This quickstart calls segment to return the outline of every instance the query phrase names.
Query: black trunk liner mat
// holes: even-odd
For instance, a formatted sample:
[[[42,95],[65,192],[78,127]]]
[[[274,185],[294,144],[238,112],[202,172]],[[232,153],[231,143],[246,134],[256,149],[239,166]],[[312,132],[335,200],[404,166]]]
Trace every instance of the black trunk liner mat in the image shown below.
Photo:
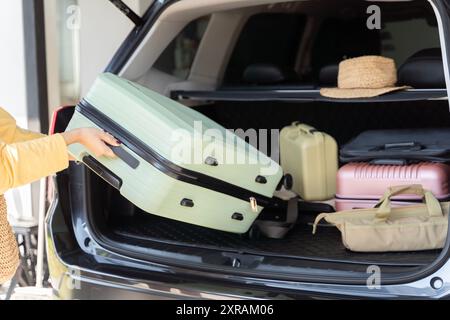
[[[303,224],[296,226],[284,240],[274,240],[264,238],[253,240],[237,235],[204,228],[158,217],[153,215],[140,213],[132,218],[117,218],[126,211],[129,215],[135,209],[116,194],[107,201],[116,200],[107,210],[115,220],[110,222],[111,229],[121,240],[138,245],[149,240],[180,245],[260,254],[265,255],[340,261],[348,263],[408,266],[417,266],[428,265],[438,257],[440,251],[411,252],[403,253],[354,253],[347,250],[342,245],[340,235],[337,229],[328,227],[319,228],[317,236],[312,235],[310,226]],[[371,129],[433,128],[450,127],[450,120],[447,101],[420,101],[408,102],[335,104],[335,103],[297,103],[267,101],[269,102],[219,102],[212,105],[198,106],[197,110],[228,128],[261,129],[282,128],[297,120],[311,125],[330,134],[342,145],[363,131]]]
[[[315,236],[311,234],[311,226],[306,224],[298,224],[288,235],[285,239],[278,240],[261,237],[257,239],[249,239],[247,236],[218,231],[163,218],[149,214],[140,214],[132,218],[116,219],[111,225],[113,232],[117,235],[131,239],[148,240],[188,246],[234,251],[282,257],[303,258],[350,263],[387,265],[396,266],[418,266],[429,265],[438,257],[440,250],[417,252],[391,253],[355,253],[345,249],[341,241],[340,233],[336,228],[328,226],[319,227],[318,231]]]

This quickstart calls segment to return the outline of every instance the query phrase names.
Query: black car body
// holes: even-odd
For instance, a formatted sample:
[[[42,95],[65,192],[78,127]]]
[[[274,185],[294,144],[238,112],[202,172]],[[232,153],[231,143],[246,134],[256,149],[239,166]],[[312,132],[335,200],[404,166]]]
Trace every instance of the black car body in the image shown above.
[[[260,245],[245,238],[235,238],[185,225],[136,215],[134,207],[108,188],[105,183],[82,165],[72,163],[68,169],[56,175],[54,182],[56,189],[47,218],[47,253],[52,285],[57,297],[63,299],[225,299],[380,298],[444,298],[450,294],[450,238],[442,252],[357,256],[345,251],[333,251],[327,243],[321,245],[305,235],[309,229],[302,229],[302,234],[288,245],[282,242]],[[239,127],[244,122],[247,127],[277,127],[288,120],[278,111],[280,106],[285,106],[290,119],[301,116],[312,122],[322,119],[318,126],[327,124],[343,142],[367,126],[395,127],[404,126],[450,126],[446,87],[414,91],[374,101],[369,99],[330,105],[328,100],[319,98],[316,81],[320,76],[318,70],[334,59],[331,54],[320,61],[311,64],[311,75],[299,80],[259,86],[245,84],[237,79],[246,65],[242,66],[245,52],[237,50],[227,58],[234,67],[222,72],[220,84],[186,88],[181,85],[165,93],[183,101],[230,127]],[[341,8],[342,24],[328,26],[326,30],[353,30],[348,17],[359,16],[370,4],[378,4],[392,21],[407,19],[404,15],[437,20],[430,24],[438,30],[447,88],[449,84],[450,26],[450,1],[439,0],[402,2],[337,1],[312,1],[303,8],[301,2],[293,9],[288,3],[272,7],[270,1],[264,1],[266,16],[275,7],[278,11],[269,17],[264,16],[259,21],[270,21],[285,28],[305,28],[304,22],[292,21],[277,16],[293,10],[303,11],[312,16],[323,9],[329,15]],[[154,2],[142,19],[133,18],[137,24],[105,70],[130,78],[133,70],[139,69],[139,52],[145,52],[145,43],[152,31],[161,21],[186,9],[183,5],[196,0],[164,0]],[[74,110],[69,106],[56,113],[54,132],[63,131]],[[380,53],[370,44],[353,51]],[[214,112],[202,103],[195,105],[192,101],[215,102]],[[238,2],[229,1],[213,10],[224,10]],[[341,123],[343,119],[352,119],[343,127],[332,127],[334,122]],[[251,39],[251,25],[245,38],[234,42],[236,46],[246,39]],[[253,28],[265,33],[256,18]],[[206,16],[211,8],[206,8],[196,16]],[[347,129],[362,118],[359,128]],[[230,105],[239,107],[233,116]],[[333,55],[343,57],[337,48]],[[273,59],[292,59],[287,55]],[[312,112],[307,103],[316,104]],[[363,43],[355,33],[355,42]],[[213,16],[214,21],[227,16]],[[398,105],[396,112],[392,111],[392,105]],[[172,230],[170,235],[164,234],[164,230]],[[241,43],[242,50],[251,50]],[[245,6],[256,5],[250,0]],[[272,121],[267,126],[263,119]],[[428,13],[422,13],[425,5]],[[340,240],[333,235],[335,243]]]

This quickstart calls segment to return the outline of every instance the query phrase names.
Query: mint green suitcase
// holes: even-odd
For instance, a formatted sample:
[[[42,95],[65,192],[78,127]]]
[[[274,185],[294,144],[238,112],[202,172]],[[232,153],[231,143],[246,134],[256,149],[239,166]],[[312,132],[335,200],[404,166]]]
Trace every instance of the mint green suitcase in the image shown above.
[[[246,233],[264,207],[272,203],[272,195],[282,181],[283,172],[278,164],[232,133],[210,119],[191,109],[135,83],[107,73],[99,76],[88,94],[79,104],[67,130],[85,127],[94,127],[102,129],[110,133],[122,142],[122,146],[114,149],[118,159],[96,158],[83,146],[79,144],[70,146],[69,151],[78,161],[82,162],[106,181],[119,190],[124,197],[146,212],[172,219],[219,230],[236,233]]]

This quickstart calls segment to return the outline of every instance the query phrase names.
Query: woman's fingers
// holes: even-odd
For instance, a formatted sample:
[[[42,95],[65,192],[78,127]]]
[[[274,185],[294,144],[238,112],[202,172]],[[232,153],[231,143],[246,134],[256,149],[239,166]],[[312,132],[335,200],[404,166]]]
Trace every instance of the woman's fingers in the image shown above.
[[[104,155],[110,158],[117,158],[117,157],[111,148],[106,145],[105,146]]]
[[[116,156],[112,150],[106,143],[99,139],[95,144],[91,145],[90,149],[96,157],[101,157],[116,158]]]
[[[110,146],[116,146],[114,147],[120,146],[120,143],[110,134],[106,132],[102,132],[101,136],[100,137],[104,146],[104,155],[110,158],[117,158],[117,157]]]
[[[75,132],[75,131],[66,135],[68,136],[66,142],[68,145],[74,143],[80,143],[84,145],[88,149],[97,157],[101,157],[103,156],[111,158],[117,158],[110,146],[117,147],[121,145],[119,141],[110,134],[101,130],[93,128],[82,128]],[[72,137],[73,135],[74,139],[68,139]]]
[[[103,132],[101,136],[101,139],[108,144],[109,144],[113,146],[120,146],[120,142],[116,139],[110,134],[106,132]]]

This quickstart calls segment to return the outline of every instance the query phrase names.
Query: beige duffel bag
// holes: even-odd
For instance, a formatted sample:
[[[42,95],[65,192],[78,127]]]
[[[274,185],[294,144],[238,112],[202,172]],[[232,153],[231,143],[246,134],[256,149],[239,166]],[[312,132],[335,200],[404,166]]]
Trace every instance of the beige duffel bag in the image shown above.
[[[6,203],[3,195],[0,195],[0,285],[11,279],[14,275],[18,267],[19,263],[19,252],[17,243],[12,229],[10,225],[7,220],[7,212]]]
[[[448,226],[449,202],[441,203],[436,199],[430,191],[424,190],[421,185],[390,187],[376,207],[371,209],[359,209],[319,215],[314,224],[313,234],[315,234],[319,222],[323,219],[334,225],[340,230],[345,247],[356,252],[380,252],[403,251],[417,251],[443,248],[447,235]],[[390,198],[401,194],[416,195],[423,196],[424,204],[392,208],[390,204]]]

